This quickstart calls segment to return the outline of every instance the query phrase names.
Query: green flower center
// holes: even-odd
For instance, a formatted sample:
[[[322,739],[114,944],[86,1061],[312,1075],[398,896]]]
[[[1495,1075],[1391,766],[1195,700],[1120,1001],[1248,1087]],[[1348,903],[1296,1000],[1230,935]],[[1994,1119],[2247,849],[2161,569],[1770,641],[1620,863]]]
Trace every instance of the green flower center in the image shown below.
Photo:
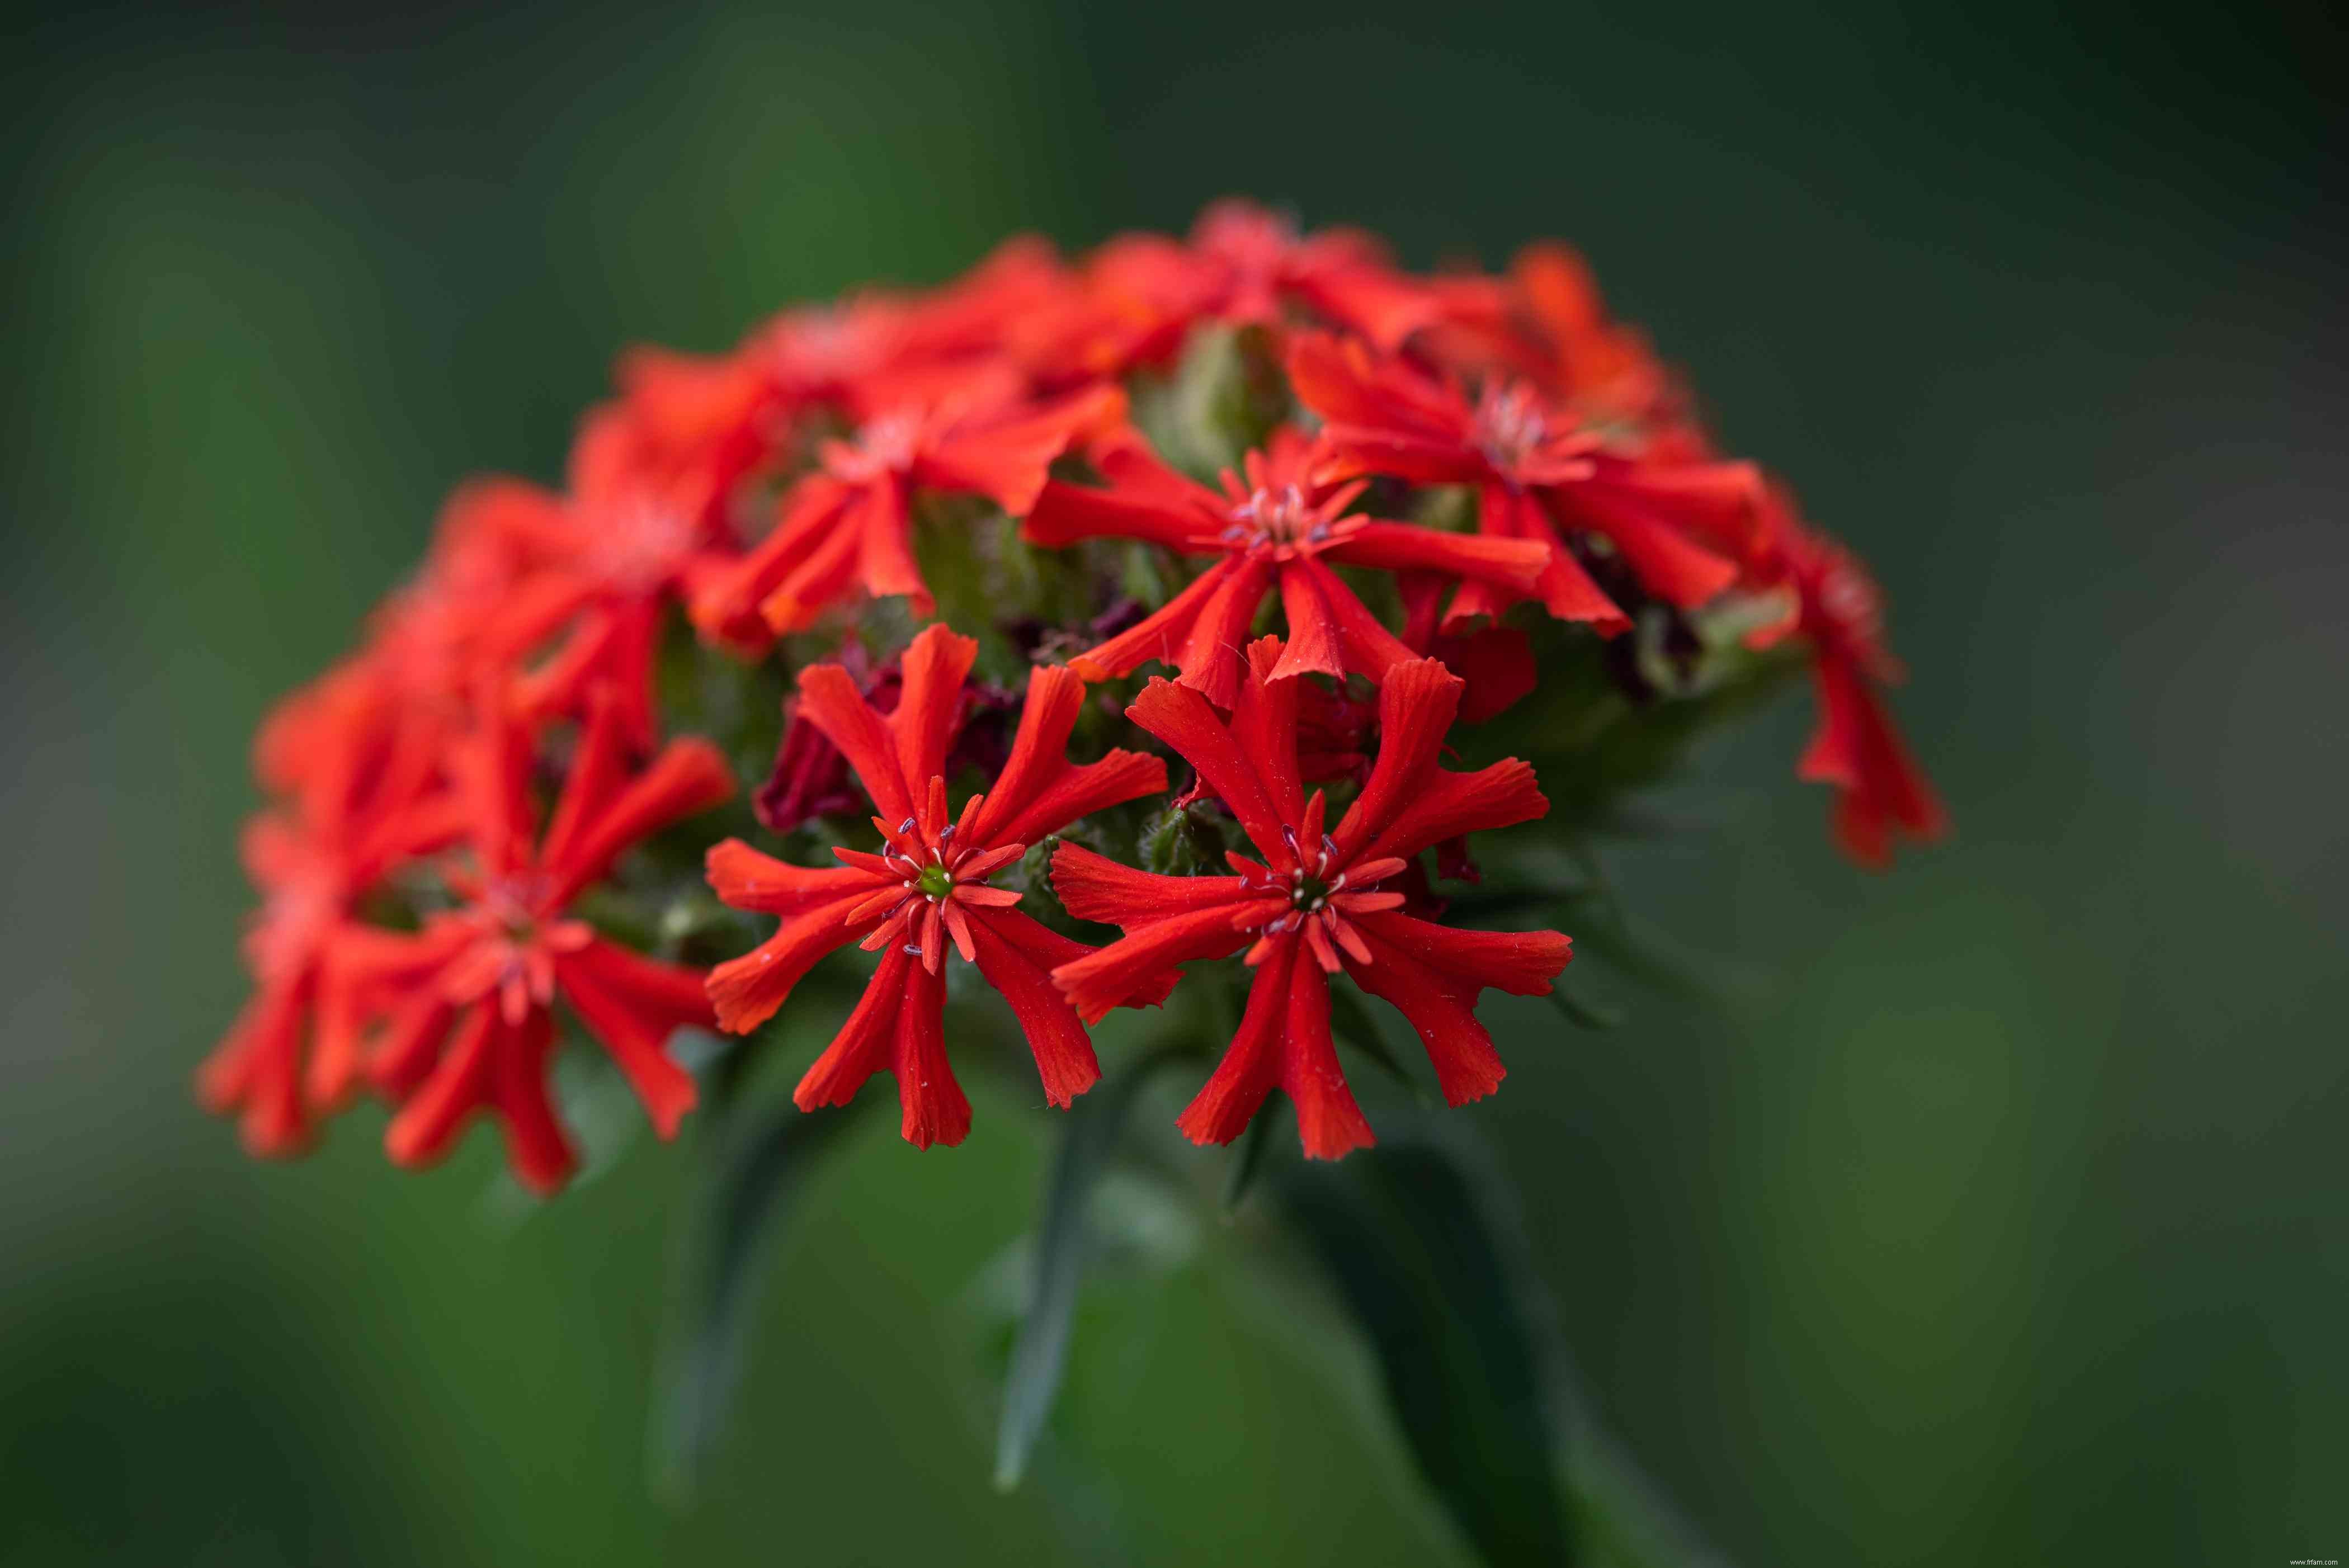
[[[954,879],[943,865],[934,862],[920,871],[914,882],[923,895],[935,900],[946,897],[954,886]]]

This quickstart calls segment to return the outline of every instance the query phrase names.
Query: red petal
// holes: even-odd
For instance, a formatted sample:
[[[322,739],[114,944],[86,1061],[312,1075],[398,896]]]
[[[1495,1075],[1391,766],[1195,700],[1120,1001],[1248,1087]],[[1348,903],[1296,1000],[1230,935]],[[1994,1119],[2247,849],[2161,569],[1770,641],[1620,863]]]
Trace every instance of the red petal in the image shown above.
[[[451,767],[467,801],[469,830],[483,873],[495,878],[516,870],[528,857],[534,816],[528,789],[532,749],[527,730],[511,715],[502,698],[503,686],[484,678],[475,699],[476,728],[451,758]]]
[[[1367,931],[1363,937],[1373,956],[1370,962],[1348,962],[1348,972],[1363,990],[1385,1000],[1402,1012],[1420,1037],[1447,1103],[1457,1106],[1483,1098],[1495,1089],[1506,1073],[1487,1031],[1473,1014],[1477,986],[1462,985],[1416,962]]]
[[[889,828],[915,815],[916,802],[912,783],[902,773],[895,735],[886,722],[871,708],[844,668],[837,665],[820,665],[802,669],[798,678],[802,717],[822,730],[845,758]]]
[[[809,540],[779,574],[772,588],[756,602],[757,615],[771,634],[805,630],[828,607],[846,597],[856,576],[867,534],[876,523],[885,526],[903,515],[901,506],[894,515],[888,507],[895,487],[885,480],[878,487],[880,512],[875,517],[875,486],[843,487],[838,511],[830,518],[828,530]]]
[[[1123,926],[1208,908],[1226,909],[1247,896],[1239,877],[1178,877],[1151,873],[1116,862],[1073,842],[1061,842],[1055,851],[1050,868],[1051,889],[1066,909],[1078,919]]]
[[[600,877],[620,852],[663,827],[723,801],[733,794],[733,777],[723,757],[710,742],[696,738],[674,741],[571,837],[560,860],[549,854],[543,862],[554,879],[542,906],[546,911],[562,907],[579,888]],[[582,756],[579,767],[595,768],[595,759]]]
[[[1351,327],[1387,352],[1395,352],[1414,331],[1433,324],[1443,312],[1439,298],[1424,285],[1381,267],[1357,263],[1317,267],[1306,275],[1291,275],[1290,285],[1318,314]]]
[[[1947,830],[1947,813],[1865,678],[1850,659],[1829,650],[1816,655],[1814,669],[1821,720],[1798,764],[1799,778],[1834,784],[1840,791],[1835,818],[1838,838],[1848,853],[1863,864],[1878,867],[1889,861],[1895,828],[1923,841],[1937,838]]]
[[[1014,842],[1002,845],[968,857],[956,868],[956,876],[961,880],[974,880],[982,878],[1021,856],[1027,848],[1023,843]]]
[[[469,1009],[450,1045],[430,1074],[388,1125],[385,1136],[386,1151],[396,1163],[409,1167],[429,1163],[445,1153],[463,1120],[485,1098],[489,1078],[489,1059],[494,1037],[502,1028],[495,1006],[485,1001]]]
[[[1246,934],[1232,928],[1228,904],[1144,922],[1130,926],[1125,937],[1085,956],[1055,967],[1052,977],[1085,1022],[1094,1023],[1170,970],[1190,961],[1226,955],[1244,944]]]
[[[1261,607],[1266,593],[1274,586],[1271,567],[1254,556],[1227,558],[1230,569],[1222,575],[1218,587],[1201,607],[1174,660],[1180,668],[1180,683],[1202,692],[1219,707],[1229,708],[1236,700],[1242,678],[1241,649]]]
[[[1151,794],[1163,793],[1168,787],[1165,763],[1157,757],[1122,750],[1111,751],[1099,761],[1072,770],[1027,808],[996,830],[999,836],[1030,844],[1098,810]]]
[[[910,501],[905,483],[893,478],[869,483],[843,522],[856,533],[858,548],[855,575],[866,593],[875,598],[904,596],[918,616],[932,614],[936,603],[920,573],[913,551]],[[821,590],[812,585],[798,592],[806,611],[786,622],[769,608],[769,623],[781,630],[801,630],[822,610],[845,593],[819,598]]]
[[[296,1152],[307,1140],[302,1055],[303,1026],[316,986],[316,969],[311,965],[298,975],[264,986],[244,1008],[228,1034],[198,1071],[198,1092],[207,1108],[217,1112],[242,1107],[241,1133],[247,1150],[256,1156],[272,1157]]]
[[[1537,581],[1535,594],[1553,617],[1588,623],[1603,635],[1615,635],[1629,628],[1629,619],[1557,538],[1549,520],[1531,495],[1506,484],[1493,481],[1480,490],[1479,528],[1486,536],[1543,542],[1552,546],[1550,557]],[[1454,624],[1476,615],[1496,615],[1521,596],[1482,581],[1465,582],[1446,619]]]
[[[1242,686],[1232,713],[1229,728],[1243,755],[1249,759],[1280,821],[1295,822],[1302,816],[1304,806],[1297,741],[1299,708],[1302,689],[1294,680],[1274,680],[1272,672],[1284,662],[1281,639],[1268,636],[1256,640],[1247,649],[1250,678]]]
[[[1285,864],[1282,828],[1288,825],[1279,815],[1257,769],[1233,735],[1195,690],[1154,678],[1127,710],[1128,717],[1191,762],[1205,784],[1221,799],[1261,852]],[[1282,771],[1293,777],[1298,769],[1292,758]]]
[[[909,644],[902,658],[903,686],[897,707],[885,723],[895,739],[900,772],[910,797],[917,800],[931,780],[942,774],[959,717],[964,684],[978,652],[978,643],[939,622],[926,628]]]
[[[861,899],[853,897],[812,906],[787,921],[774,935],[748,954],[714,967],[706,986],[720,1028],[732,1033],[746,1033],[773,1015],[802,975],[825,954],[861,939],[881,923],[875,918],[850,924],[844,917]]]
[[[855,536],[841,521],[854,491],[829,475],[816,474],[799,481],[786,496],[780,521],[730,571],[705,584],[691,604],[692,620],[704,635],[721,641],[763,643],[770,633],[759,608],[785,579],[802,567],[812,552],[828,542],[843,561],[852,560]]]
[[[1235,568],[1228,558],[1216,563],[1164,605],[1135,625],[1072,658],[1070,666],[1085,680],[1099,681],[1120,677],[1153,661],[1176,669],[1181,650],[1190,640],[1200,614],[1218,596]]]
[[[1334,833],[1340,861],[1348,861],[1413,803],[1436,770],[1437,758],[1458,708],[1463,684],[1436,659],[1415,659],[1393,665],[1380,690],[1381,750],[1360,795]]]
[[[1052,938],[1053,934],[1022,914],[975,910],[967,921],[980,973],[1009,1002],[1027,1039],[1050,1103],[1063,1108],[1099,1080],[1100,1069],[1092,1044],[1077,1015],[1052,983],[1047,964],[1040,965],[1032,953],[1040,948],[1050,956],[1051,944],[1038,943],[1036,934]],[[1032,928],[1019,942],[1011,940],[1014,930]]]
[[[1367,435],[1405,435],[1422,441],[1467,449],[1475,415],[1456,393],[1395,359],[1375,359],[1365,346],[1331,334],[1306,332],[1291,335],[1287,356],[1288,370],[1298,397],[1333,428],[1353,427]],[[1410,479],[1423,476],[1398,471],[1398,477]],[[1344,445],[1344,438],[1332,435],[1333,444]]]
[[[600,939],[556,960],[556,974],[566,1000],[626,1076],[659,1136],[668,1140],[698,1098],[694,1078],[667,1055],[668,1041],[678,1027],[716,1026],[703,972],[657,962]]]
[[[377,1088],[395,1099],[404,1099],[432,1072],[455,1016],[455,1009],[433,992],[409,1002],[391,1016],[380,1039],[376,1042],[364,1065],[365,1075]]]
[[[1554,548],[1543,540],[1460,534],[1420,525],[1373,520],[1362,523],[1322,552],[1324,559],[1390,571],[1428,571],[1457,578],[1473,578],[1495,583],[1522,597],[1532,593]]]
[[[1067,762],[1064,750],[1084,697],[1083,681],[1071,670],[1055,666],[1033,671],[1009,757],[983,804],[965,830],[971,843],[1031,842],[1097,810],[1167,788],[1163,760],[1118,749],[1095,763],[1080,767]]]
[[[1374,1141],[1370,1128],[1345,1081],[1330,1032],[1329,979],[1301,955],[1293,960],[1287,981],[1288,999],[1281,1047],[1281,1087],[1296,1105],[1303,1150],[1309,1159],[1333,1160]]]
[[[1529,637],[1515,627],[1488,626],[1465,634],[1443,634],[1433,637],[1425,650],[1441,660],[1465,683],[1457,722],[1474,726],[1486,722],[1531,693],[1539,679]]]
[[[1006,920],[989,912],[993,931],[1022,952],[1039,968],[1047,973],[1095,951],[1085,944],[1061,935],[1022,914]],[[1179,977],[1176,972],[1169,969],[1144,975],[1118,1005],[1135,1008],[1163,1006]]]
[[[1186,495],[1172,502],[1163,496],[1091,488],[1057,481],[1047,483],[1022,524],[1022,535],[1038,545],[1059,548],[1093,538],[1133,538],[1186,553],[1209,553],[1222,551],[1211,518],[1202,513],[1216,502],[1216,492],[1185,480],[1182,481],[1198,499]]]
[[[804,1074],[794,1093],[794,1102],[802,1110],[848,1104],[874,1072],[888,1068],[894,1061],[892,1050],[899,1008],[905,1005],[911,976],[920,974],[920,965],[897,947],[892,947],[885,955],[866,988],[833,1041]]]
[[[1287,562],[1278,573],[1277,581],[1289,633],[1284,653],[1268,677],[1278,681],[1310,672],[1342,678],[1347,667],[1337,620],[1330,604],[1331,591],[1350,598],[1351,591],[1324,573],[1318,575],[1305,561]]]
[[[1124,399],[1121,389],[1104,384],[1076,393],[1017,419],[978,422],[955,428],[925,453],[918,466],[918,478],[928,486],[984,493],[1015,517],[1031,511],[1047,480],[1050,464],[1081,437],[1112,427],[1123,418]]]
[[[720,901],[735,909],[774,914],[794,913],[816,903],[833,902],[874,886],[874,874],[857,865],[812,869],[790,864],[755,851],[739,839],[728,839],[711,847],[705,859],[707,881]]]
[[[1195,1144],[1229,1143],[1244,1130],[1281,1076],[1281,1034],[1288,1025],[1289,981],[1299,961],[1300,944],[1293,940],[1276,943],[1256,972],[1246,1007],[1236,1035],[1206,1084],[1177,1119],[1177,1128]]]
[[[978,960],[969,912],[977,906],[969,903],[966,897],[958,896],[945,902],[941,908],[942,921],[957,949],[966,962],[975,964]]]
[[[1486,830],[1539,818],[1547,813],[1549,804],[1537,787],[1532,768],[1519,759],[1510,758],[1469,774],[1435,769],[1418,783],[1402,807],[1370,841],[1359,847],[1361,857],[1414,856],[1430,845],[1473,831]],[[1336,836],[1351,854],[1347,828],[1342,825]]]
[[[545,1078],[553,1047],[553,1021],[543,1009],[537,1009],[517,1026],[502,1026],[491,1051],[489,1095],[502,1125],[510,1168],[524,1187],[543,1197],[562,1188],[577,1165],[576,1155],[550,1103]]]
[[[1545,492],[1561,525],[1597,531],[1614,542],[1644,587],[1684,609],[1701,606],[1731,585],[1739,574],[1735,562],[1693,542],[1682,530],[1678,516],[1689,509],[1686,496],[1661,476],[1651,485],[1637,469],[1623,469],[1612,479],[1597,479],[1557,487]]]
[[[1519,995],[1548,995],[1552,982],[1571,958],[1571,939],[1557,932],[1506,933],[1459,930],[1397,913],[1382,912],[1356,916],[1356,922],[1372,941],[1397,951],[1451,978],[1471,1000],[1476,988],[1491,988]]]
[[[957,1145],[968,1134],[971,1109],[953,1073],[945,1051],[943,1037],[944,977],[911,963],[905,973],[903,1003],[896,1016],[895,1071],[901,1105],[901,1133],[906,1140],[924,1150],[935,1144]]]
[[[1415,656],[1414,650],[1389,631],[1344,582],[1319,562],[1303,562],[1303,569],[1319,586],[1324,605],[1339,636],[1345,670],[1360,674],[1375,683],[1382,683],[1394,665]]]

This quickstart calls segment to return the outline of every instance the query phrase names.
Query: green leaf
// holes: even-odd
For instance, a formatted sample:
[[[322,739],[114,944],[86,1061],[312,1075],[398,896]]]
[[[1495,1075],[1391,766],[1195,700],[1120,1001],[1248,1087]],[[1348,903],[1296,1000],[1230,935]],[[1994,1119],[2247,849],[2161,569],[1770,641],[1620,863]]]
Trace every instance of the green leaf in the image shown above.
[[[785,1102],[752,1130],[729,1144],[699,1196],[699,1237],[689,1266],[688,1293],[661,1374],[650,1432],[656,1486],[678,1505],[691,1501],[726,1418],[739,1372],[748,1309],[759,1277],[758,1263],[781,1215],[799,1192],[822,1155],[837,1145],[876,1096],[866,1095],[843,1108],[808,1114]]]
[[[1469,1180],[1454,1161],[1434,1148],[1404,1144],[1364,1150],[1334,1166],[1299,1166],[1281,1184],[1286,1214],[1319,1261],[1378,1362],[1390,1405],[1421,1473],[1485,1563],[1496,1568],[1574,1562],[1541,1357],[1497,1237],[1480,1211]]]
[[[1007,1491],[1019,1484],[1059,1390],[1065,1370],[1071,1329],[1088,1244],[1086,1212],[1094,1187],[1114,1156],[1121,1133],[1137,1093],[1157,1068],[1181,1053],[1162,1048],[1140,1059],[1123,1074],[1080,1099],[1066,1115],[1036,1243],[1033,1289],[1012,1350],[999,1420],[995,1485]]]

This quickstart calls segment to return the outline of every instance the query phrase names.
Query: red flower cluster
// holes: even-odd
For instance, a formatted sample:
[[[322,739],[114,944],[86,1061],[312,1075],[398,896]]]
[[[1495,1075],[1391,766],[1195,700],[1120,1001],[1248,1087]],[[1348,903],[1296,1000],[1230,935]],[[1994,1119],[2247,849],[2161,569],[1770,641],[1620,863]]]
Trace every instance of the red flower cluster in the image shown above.
[[[546,1088],[561,1016],[608,1052],[665,1136],[695,1099],[668,1048],[679,1025],[754,1029],[825,953],[854,944],[882,954],[869,989],[798,1089],[802,1107],[843,1103],[876,1070],[895,1075],[910,1141],[955,1143],[970,1119],[944,1044],[949,950],[1009,1003],[1051,1103],[1065,1106],[1100,1076],[1086,1028],[1112,1007],[1164,1001],[1183,965],[1244,951],[1254,976],[1239,1031],[1181,1125],[1202,1142],[1233,1138],[1276,1087],[1296,1103],[1308,1152],[1331,1158],[1371,1140],[1330,1043],[1329,987],[1341,973],[1409,1017],[1453,1102],[1490,1093],[1504,1070],[1473,1008],[1484,988],[1537,995],[1568,959],[1565,936],[1455,931],[1434,923],[1422,856],[1465,872],[1465,836],[1538,818],[1547,808],[1523,762],[1458,773],[1439,765],[1450,732],[1507,709],[1537,680],[1527,626],[1548,615],[1613,637],[1650,613],[1692,617],[1739,603],[1754,647],[1792,636],[1810,652],[1823,719],[1799,771],[1837,787],[1839,837],[1864,861],[1943,828],[1942,811],[1884,714],[1878,688],[1894,676],[1873,583],[1753,465],[1720,459],[1642,337],[1609,318],[1577,257],[1537,246],[1502,277],[1409,275],[1364,234],[1304,233],[1261,208],[1215,206],[1186,240],[1125,235],[1075,261],[1020,240],[940,290],[869,293],[781,315],[714,358],[642,350],[621,362],[617,397],[584,420],[559,492],[509,479],[469,484],[450,500],[423,568],[377,611],[360,648],[270,716],[254,762],[273,801],[246,831],[245,862],[265,899],[244,943],[256,992],[199,1079],[258,1153],[289,1152],[363,1088],[391,1103],[388,1149],[402,1163],[436,1158],[477,1109],[501,1124],[521,1178],[552,1190],[575,1162]],[[781,917],[772,938],[707,973],[640,952],[604,913],[678,852],[666,829],[732,796],[737,784],[701,714],[660,700],[663,644],[691,634],[704,660],[798,663],[792,719],[759,815],[778,834],[869,799],[877,837],[812,870],[728,839],[707,851],[707,882],[729,905]],[[969,682],[980,644],[934,624],[900,648],[861,607],[879,598],[934,618],[918,519],[992,509],[1081,578],[1102,549],[1147,552],[1188,580],[1135,613],[1097,575],[1094,602],[1036,634],[1037,603],[999,605],[1001,643],[1071,651],[990,688]],[[1252,846],[1224,875],[1156,876],[1067,841],[1050,859],[1053,889],[1070,914],[1125,931],[1096,951],[1023,913],[1030,846],[1168,784],[1163,759],[1131,749],[1070,762],[1092,684],[1118,680],[1164,665],[1123,716],[1193,769],[1190,801],[1212,800]],[[1232,333],[1288,399],[1267,435],[1213,483],[1183,470],[1149,438],[1145,393],[1180,376],[1205,332]],[[975,707],[995,750],[955,744]],[[1432,522],[1454,490],[1473,529]],[[810,631],[843,661],[806,663]],[[967,774],[994,776],[952,808]]]

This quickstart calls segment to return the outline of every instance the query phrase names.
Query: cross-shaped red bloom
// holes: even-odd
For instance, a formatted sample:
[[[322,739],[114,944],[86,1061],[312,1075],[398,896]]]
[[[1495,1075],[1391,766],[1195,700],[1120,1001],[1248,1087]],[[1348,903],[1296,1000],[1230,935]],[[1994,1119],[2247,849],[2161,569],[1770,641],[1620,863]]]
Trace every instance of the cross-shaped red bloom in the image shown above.
[[[619,704],[623,733],[636,749],[649,752],[656,738],[652,686],[662,615],[728,570],[731,558],[701,499],[698,480],[665,475],[643,463],[623,411],[615,407],[589,419],[574,446],[567,493],[559,497],[517,482],[502,486],[492,517],[533,569],[494,619],[489,639],[492,655],[511,666],[550,642],[553,650],[518,681],[521,707],[532,718],[585,714],[591,695],[608,688]]]
[[[947,400],[906,405],[866,421],[853,439],[824,443],[820,470],[800,480],[787,494],[777,526],[727,573],[697,594],[692,615],[705,634],[737,644],[761,646],[776,634],[804,630],[826,609],[859,589],[874,596],[904,595],[923,616],[936,606],[914,557],[911,502],[916,490],[984,495],[1014,515],[1026,512],[1045,483],[1050,464],[1075,441],[1107,428],[1123,415],[1123,396],[1115,387],[1097,387],[1039,405],[1016,398],[1016,387],[999,383],[983,396],[968,392]]]
[[[1531,593],[1550,552],[1544,542],[1464,536],[1414,524],[1347,514],[1368,481],[1330,486],[1315,478],[1326,455],[1293,428],[1283,427],[1243,459],[1243,473],[1223,472],[1220,490],[1191,480],[1164,465],[1136,438],[1113,440],[1094,452],[1094,462],[1112,483],[1105,489],[1048,481],[1022,526],[1030,541],[1056,547],[1101,537],[1140,539],[1187,554],[1221,557],[1158,612],[1071,662],[1087,679],[1111,679],[1154,659],[1179,669],[1179,680],[1228,708],[1240,686],[1243,644],[1267,594],[1279,595],[1289,634],[1279,675],[1359,673],[1375,682],[1413,653],[1331,569],[1333,562],[1488,583],[1511,599]]]
[[[1395,665],[1380,692],[1381,748],[1360,795],[1334,830],[1325,833],[1325,795],[1303,793],[1297,743],[1299,682],[1278,675],[1282,645],[1268,636],[1249,646],[1248,675],[1227,722],[1195,690],[1154,679],[1127,711],[1132,719],[1188,759],[1237,820],[1262,859],[1229,856],[1236,876],[1164,877],[1126,867],[1070,843],[1053,860],[1053,888],[1071,914],[1123,927],[1123,939],[1058,967],[1052,977],[1088,1019],[1182,964],[1245,950],[1256,974],[1239,1029],[1217,1068],[1178,1122],[1195,1142],[1226,1142],[1238,1135],[1275,1087],[1296,1102],[1305,1152],[1328,1160],[1373,1140],[1341,1073],[1330,1032],[1329,983],[1340,969],[1402,1012],[1421,1037],[1448,1102],[1463,1104],[1495,1088],[1505,1070],[1473,1007],[1483,988],[1541,995],[1571,956],[1569,938],[1557,933],[1502,934],[1453,930],[1400,913],[1404,895],[1390,884],[1416,855],[1436,841],[1537,818],[1548,809],[1526,764],[1512,758],[1467,774],[1437,766],[1463,684],[1432,658]]]
[[[700,971],[655,961],[609,941],[567,912],[573,901],[641,838],[730,796],[734,781],[717,748],[698,738],[672,742],[641,773],[626,774],[620,708],[608,693],[594,707],[545,833],[534,844],[527,775],[531,747],[525,727],[492,700],[456,762],[470,816],[471,864],[449,872],[465,903],[429,918],[415,934],[371,930],[348,936],[336,953],[351,1005],[384,1025],[366,1067],[372,1080],[401,1103],[386,1133],[387,1150],[399,1164],[425,1164],[445,1152],[471,1112],[486,1109],[502,1121],[514,1173],[541,1193],[561,1186],[576,1160],[548,1100],[544,1073],[554,1044],[552,1006],[558,996],[607,1049],[632,1085],[660,1135],[668,1138],[695,1099],[694,1080],[665,1051],[677,1026],[713,1023]]]
[[[1648,591],[1684,609],[1702,605],[1737,580],[1737,563],[1701,542],[1752,533],[1760,521],[1760,476],[1746,463],[1654,461],[1609,450],[1601,434],[1548,403],[1530,381],[1488,380],[1474,405],[1457,387],[1398,359],[1375,357],[1362,343],[1308,333],[1292,340],[1288,365],[1298,397],[1327,421],[1323,435],[1333,454],[1328,478],[1380,473],[1416,483],[1466,483],[1479,490],[1479,530],[1490,537],[1547,542],[1557,546],[1542,573],[1537,594],[1554,616],[1589,623],[1608,635],[1628,629],[1630,619],[1567,549],[1568,534],[1585,533],[1604,540]],[[1457,596],[1447,615],[1453,623],[1504,610],[1514,597],[1473,581]]]
[[[815,665],[800,672],[800,717],[820,728],[843,753],[875,806],[880,853],[835,849],[841,866],[811,870],[780,861],[732,839],[715,846],[707,860],[710,884],[728,905],[782,916],[781,928],[755,950],[712,970],[708,988],[722,1028],[744,1033],[771,1016],[820,957],[853,942],[884,954],[878,970],[836,1039],[802,1078],[794,1099],[802,1109],[845,1104],[875,1071],[896,1078],[905,1138],[921,1147],[961,1141],[971,1113],[944,1052],[944,963],[949,944],[1008,999],[1026,1036],[1050,1101],[1062,1107],[1099,1079],[1099,1067],[1082,1024],[1050,983],[1050,970],[1089,950],[1017,911],[1019,894],[988,882],[1039,839],[1089,813],[1167,787],[1163,760],[1122,749],[1083,766],[1068,762],[1064,751],[1084,697],[1081,679],[1062,666],[1034,670],[1009,758],[991,790],[971,796],[951,818],[943,771],[977,643],[935,624],[906,648],[898,707],[885,717],[872,708],[841,665]],[[1143,987],[1128,987],[1116,1000],[1141,997]]]

